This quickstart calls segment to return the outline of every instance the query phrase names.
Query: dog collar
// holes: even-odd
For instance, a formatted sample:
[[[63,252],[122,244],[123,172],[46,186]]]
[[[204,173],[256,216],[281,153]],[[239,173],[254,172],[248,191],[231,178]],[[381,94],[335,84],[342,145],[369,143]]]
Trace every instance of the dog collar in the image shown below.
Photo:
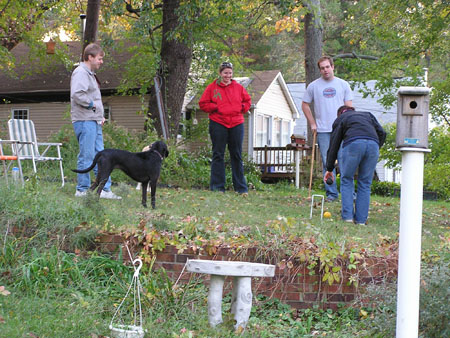
[[[161,160],[163,160],[163,156],[156,150],[153,150],[153,152],[155,152],[160,156]]]

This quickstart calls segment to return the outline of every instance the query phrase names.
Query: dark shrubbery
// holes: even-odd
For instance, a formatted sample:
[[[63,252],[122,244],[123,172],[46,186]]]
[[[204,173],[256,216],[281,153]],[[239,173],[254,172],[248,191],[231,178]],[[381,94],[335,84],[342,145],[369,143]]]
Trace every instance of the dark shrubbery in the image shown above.
[[[448,318],[450,311],[450,306],[448,302],[450,294],[450,272],[448,259],[443,259],[432,264],[427,264],[422,267],[421,277],[419,331],[419,337],[450,337],[450,328],[448,324]],[[391,337],[395,336],[396,319],[396,283],[384,283],[376,285],[372,285],[367,288],[369,298],[374,301],[374,306],[368,310],[372,319],[366,318],[361,324],[366,328],[371,328],[366,331],[368,336],[373,335],[377,337]]]
[[[371,189],[371,193],[374,194],[381,196],[394,196],[398,195],[398,191],[400,190],[400,184],[392,182],[373,181],[372,184]]]

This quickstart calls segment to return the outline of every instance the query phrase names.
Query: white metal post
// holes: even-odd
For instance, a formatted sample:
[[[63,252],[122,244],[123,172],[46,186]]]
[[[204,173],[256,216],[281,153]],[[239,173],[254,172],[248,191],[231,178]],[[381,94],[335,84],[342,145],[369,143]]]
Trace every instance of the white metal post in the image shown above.
[[[398,276],[397,295],[397,315],[396,338],[411,338],[418,337],[419,303],[420,281],[421,247],[422,213],[423,199],[423,184],[424,152],[429,152],[429,149],[407,148],[401,148],[397,150],[402,151],[402,176],[400,210],[400,225],[399,248]]]

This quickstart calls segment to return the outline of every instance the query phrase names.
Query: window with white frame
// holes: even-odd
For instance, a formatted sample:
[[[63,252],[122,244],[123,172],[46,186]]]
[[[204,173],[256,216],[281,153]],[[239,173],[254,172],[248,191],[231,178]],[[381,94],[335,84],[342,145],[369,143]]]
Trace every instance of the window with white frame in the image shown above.
[[[256,138],[255,142],[255,146],[258,147],[262,147],[268,145],[270,145],[269,136],[269,117],[267,116],[257,114],[256,116],[255,127],[255,138]]]
[[[12,119],[29,119],[29,109],[12,109]]]
[[[112,121],[111,110],[110,106],[106,106],[102,107],[104,108],[104,114],[105,122],[109,122]]]
[[[277,119],[275,120],[274,121],[274,133],[273,137],[274,143],[273,141],[273,146],[277,147],[282,146],[282,120],[278,119]]]
[[[282,129],[281,136],[281,146],[285,146],[291,142],[290,139],[290,121],[288,121],[284,120],[283,122],[282,120],[282,124],[281,131]]]

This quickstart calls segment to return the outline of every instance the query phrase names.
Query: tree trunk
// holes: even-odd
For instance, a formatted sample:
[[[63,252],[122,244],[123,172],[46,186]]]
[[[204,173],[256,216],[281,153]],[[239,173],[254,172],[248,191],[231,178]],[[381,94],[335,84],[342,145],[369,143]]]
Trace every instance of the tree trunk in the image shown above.
[[[187,44],[172,37],[170,35],[177,28],[179,19],[176,13],[176,11],[180,4],[180,0],[164,0],[163,5],[163,35],[160,54],[161,58],[158,74],[160,81],[164,112],[168,123],[168,134],[169,138],[176,138],[181,118],[181,113],[190,67],[192,60],[192,50]],[[163,135],[155,91],[153,86],[150,94],[149,109],[148,116],[152,121],[159,135]]]
[[[83,46],[82,50],[84,51],[85,47],[90,43],[96,42],[97,38],[98,26],[100,7],[100,0],[88,0],[86,18],[86,24],[84,32],[83,41]]]
[[[323,29],[321,22],[320,0],[306,0],[305,4],[309,10],[305,17],[305,62],[306,86],[308,86],[311,82],[320,77],[320,72],[318,68],[317,63],[322,54],[323,42],[322,43]],[[312,133],[308,122],[308,144],[312,146]],[[311,107],[313,116],[315,117],[315,113],[313,107]]]

